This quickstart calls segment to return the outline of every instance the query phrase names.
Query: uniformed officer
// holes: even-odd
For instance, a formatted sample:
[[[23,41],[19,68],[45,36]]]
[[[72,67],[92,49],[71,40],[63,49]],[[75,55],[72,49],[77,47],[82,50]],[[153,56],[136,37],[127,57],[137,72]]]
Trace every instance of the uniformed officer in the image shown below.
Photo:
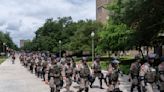
[[[52,60],[52,64],[49,72],[50,72],[50,82],[49,83],[51,90],[50,92],[60,92],[61,86],[61,76],[62,78],[61,73],[61,69],[59,65],[57,63],[55,59],[53,62]]]
[[[15,53],[13,53],[12,58],[12,64],[16,63],[15,62],[16,57],[15,59]]]
[[[64,73],[66,80],[66,87],[65,87],[67,92],[70,92],[70,87],[72,84],[72,79],[73,71],[73,67],[71,65],[71,60],[67,59],[67,63],[64,68]]]
[[[42,74],[42,59],[38,59],[40,60],[37,62],[37,75],[38,79],[40,77],[43,77],[41,76]]]
[[[133,92],[133,90],[136,86],[138,90],[138,92],[141,92],[140,88],[139,75],[141,65],[140,60],[141,62],[141,59],[139,55],[136,55],[135,58],[135,62],[131,64],[130,71],[129,75],[130,73],[129,78],[130,76],[129,81],[132,79],[131,92]]]
[[[81,63],[78,68],[79,73],[80,77],[80,87],[78,91],[78,92],[82,92],[84,90],[86,92],[90,91],[89,90],[89,78],[88,78],[90,75],[90,71],[89,67],[87,63],[87,58],[85,57],[83,57],[81,61]]]
[[[24,58],[23,60],[23,54],[21,54],[19,58],[19,59],[21,63],[22,65],[23,63]]]
[[[73,67],[73,79],[75,83],[76,81],[76,63],[74,59],[72,57],[71,60],[71,67]]]
[[[42,65],[43,69],[42,67],[42,73],[43,81],[45,81],[46,70],[48,66],[48,61],[46,56],[44,59],[44,61]]]
[[[109,63],[108,69],[107,72],[108,70],[106,77],[107,81],[108,79],[107,85],[108,87],[107,92],[114,92],[112,91],[116,92],[119,92],[120,91],[119,86],[120,83],[118,77],[119,79],[119,72],[120,74],[119,65],[119,61],[117,60],[112,60],[110,65]]]
[[[27,61],[27,67],[30,71],[31,59],[30,54],[29,56],[28,54]]]
[[[154,67],[153,66],[154,61],[156,56],[155,54],[150,54],[149,53],[147,62],[142,65],[140,70],[140,74],[139,74],[141,82],[141,91],[146,92],[153,92],[153,87],[152,86],[155,81],[157,76],[156,75],[156,71]]]
[[[31,64],[30,69],[31,73],[33,73],[35,61],[35,57],[33,56],[31,60]]]
[[[92,76],[93,80],[92,80],[90,85],[91,89],[94,82],[96,77],[98,77],[100,82],[100,89],[103,89],[102,84],[103,74],[101,70],[100,60],[100,56],[96,56],[95,59],[95,60],[92,65],[91,70],[92,68]]]
[[[160,92],[164,92],[164,56],[162,56],[160,61],[162,62],[158,65],[158,71],[159,75],[158,73],[159,77],[159,80]]]
[[[60,60],[61,65],[63,65],[63,67],[66,63],[66,54],[64,53],[62,58]]]

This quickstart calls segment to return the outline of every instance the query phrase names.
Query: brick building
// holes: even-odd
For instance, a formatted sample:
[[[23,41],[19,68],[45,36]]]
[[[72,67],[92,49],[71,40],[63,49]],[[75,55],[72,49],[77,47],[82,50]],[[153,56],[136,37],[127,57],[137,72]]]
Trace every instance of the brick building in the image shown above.
[[[106,5],[110,3],[111,0],[96,0],[96,20],[99,22],[104,23],[102,24],[106,23],[109,17],[107,16],[109,15],[107,10],[105,9]]]
[[[30,42],[30,40],[20,40],[20,47],[24,47],[24,45],[26,42]]]

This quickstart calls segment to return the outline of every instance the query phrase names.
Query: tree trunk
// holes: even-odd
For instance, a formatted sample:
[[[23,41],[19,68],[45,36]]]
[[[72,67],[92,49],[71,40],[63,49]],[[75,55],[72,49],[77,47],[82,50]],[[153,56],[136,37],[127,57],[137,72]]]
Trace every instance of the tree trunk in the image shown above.
[[[107,53],[109,59],[110,57],[110,51],[108,49]]]
[[[141,49],[141,46],[139,46],[139,50],[138,48],[139,52],[141,52],[143,58],[144,60],[144,56],[143,53]]]

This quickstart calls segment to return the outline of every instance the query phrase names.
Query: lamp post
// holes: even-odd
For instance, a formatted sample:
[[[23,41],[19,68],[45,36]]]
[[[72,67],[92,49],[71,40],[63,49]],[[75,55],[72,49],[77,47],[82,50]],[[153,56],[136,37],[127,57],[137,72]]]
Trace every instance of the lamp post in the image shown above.
[[[59,40],[59,56],[61,59],[61,40]]]
[[[92,39],[92,62],[94,62],[94,39],[95,33],[92,31],[91,35]]]
[[[3,43],[3,51],[5,54],[5,49],[6,43]]]

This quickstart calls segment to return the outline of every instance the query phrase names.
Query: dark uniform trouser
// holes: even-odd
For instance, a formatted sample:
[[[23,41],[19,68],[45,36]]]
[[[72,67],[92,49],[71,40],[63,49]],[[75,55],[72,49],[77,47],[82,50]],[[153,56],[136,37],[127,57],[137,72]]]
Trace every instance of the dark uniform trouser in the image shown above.
[[[131,92],[133,92],[133,90],[136,86],[138,91],[139,92],[141,92],[141,90],[139,82],[139,76],[132,76],[132,81]]]
[[[164,81],[161,81],[160,84],[160,92],[164,92],[164,87],[163,89],[164,85]]]
[[[55,90],[55,88],[51,88],[51,91],[49,92],[54,92]]]
[[[91,86],[90,84],[91,88],[94,82],[95,82],[95,78],[98,77],[100,82],[100,88],[102,88],[102,83],[103,77],[103,73],[99,72],[98,73],[94,73],[93,76],[93,81],[91,81]]]
[[[90,91],[89,90],[88,86],[89,82],[88,77],[81,77],[80,82],[80,89],[76,92],[82,92],[84,90],[86,92]]]
[[[37,66],[35,66],[35,75],[37,75]]]
[[[72,78],[71,80],[72,76],[69,77],[66,77],[66,90],[69,91],[70,89],[71,84],[72,86]]]
[[[135,85],[132,84],[131,88],[131,92],[133,92],[133,89],[137,86],[137,88],[138,92],[141,92],[140,85]]]
[[[33,65],[31,63],[30,70],[32,74],[33,72]]]
[[[60,92],[61,87],[60,82],[60,78],[57,77],[57,78],[51,76],[50,79],[50,88],[51,88],[50,92]]]
[[[42,77],[45,82],[45,73],[46,75],[45,70],[47,68],[43,68],[42,71]]]

